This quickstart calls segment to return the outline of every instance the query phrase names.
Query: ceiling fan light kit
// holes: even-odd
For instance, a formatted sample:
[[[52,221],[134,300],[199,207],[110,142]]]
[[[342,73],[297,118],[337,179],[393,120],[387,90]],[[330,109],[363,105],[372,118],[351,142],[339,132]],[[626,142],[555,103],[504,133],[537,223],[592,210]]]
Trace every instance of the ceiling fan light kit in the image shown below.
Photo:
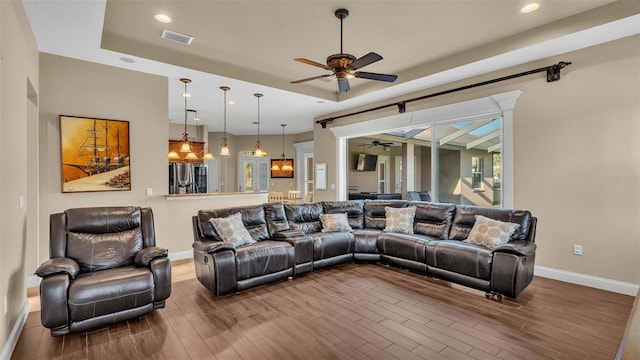
[[[343,8],[335,10],[335,15],[340,21],[340,53],[327,56],[326,65],[304,58],[297,58],[293,60],[334,72],[331,74],[326,74],[294,81],[290,83],[297,84],[313,80],[320,79],[331,76],[335,76],[338,83],[338,93],[350,91],[349,78],[360,78],[388,82],[393,82],[397,79],[397,75],[363,72],[359,71],[355,72],[354,71],[383,59],[383,57],[372,51],[358,59],[354,55],[348,54],[343,52],[343,21],[349,14],[348,10]]]

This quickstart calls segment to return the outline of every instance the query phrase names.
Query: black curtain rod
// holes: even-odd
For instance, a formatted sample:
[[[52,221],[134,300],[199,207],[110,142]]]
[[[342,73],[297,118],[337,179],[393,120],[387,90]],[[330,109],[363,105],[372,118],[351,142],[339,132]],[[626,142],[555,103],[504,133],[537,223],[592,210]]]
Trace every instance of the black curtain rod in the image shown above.
[[[326,125],[338,119],[352,116],[383,109],[397,105],[399,113],[405,113],[407,103],[426,99],[456,92],[482,86],[525,76],[546,71],[547,75],[547,82],[559,81],[560,77],[560,70],[572,63],[563,61],[557,64],[506,76],[473,84],[460,87],[405,100],[387,104],[355,112],[345,114],[316,121],[317,124],[321,124],[322,128],[326,128]]]

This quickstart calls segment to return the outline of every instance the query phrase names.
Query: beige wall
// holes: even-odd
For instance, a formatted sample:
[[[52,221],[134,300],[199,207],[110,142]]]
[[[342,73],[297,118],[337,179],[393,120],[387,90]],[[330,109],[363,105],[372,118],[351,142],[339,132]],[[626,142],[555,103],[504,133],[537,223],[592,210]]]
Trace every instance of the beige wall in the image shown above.
[[[238,191],[238,153],[242,151],[253,151],[257,137],[253,135],[249,136],[241,135],[235,136],[227,133],[227,137],[231,155],[223,157],[218,155],[219,154],[222,141],[223,133],[219,132],[209,132],[208,138],[213,155],[221,160],[220,169],[220,173],[221,181],[225,184],[221,186],[221,191]],[[271,159],[279,159],[282,152],[282,135],[262,135],[261,140],[262,147],[270,152]],[[281,178],[269,179],[271,191],[286,191],[296,189],[296,177],[299,172],[294,170],[294,178]],[[285,135],[285,156],[290,159],[295,159],[296,155],[293,143],[297,139],[297,135]]]
[[[37,203],[37,165],[38,143],[37,132],[32,132],[37,126],[37,109],[39,82],[38,71],[38,55],[37,48],[21,3],[17,1],[0,1],[0,113],[0,349],[4,348],[10,333],[26,301],[25,274],[33,271],[28,264],[33,264],[32,252],[36,251],[35,241],[29,241],[35,234],[32,230],[37,227],[37,216],[31,216],[36,208],[31,205]],[[26,206],[20,209],[19,202],[20,196],[24,196]],[[6,297],[7,314],[2,311],[5,304]]]
[[[573,65],[565,69],[559,82],[546,83],[543,73],[408,105],[408,111],[433,107],[515,90],[523,92],[516,105],[514,115],[514,207],[531,210],[538,220],[536,265],[635,284],[640,284],[640,229],[637,225],[640,214],[640,83],[638,78],[640,59],[640,35],[474,78],[408,95],[394,100],[401,100],[532,69],[563,61],[572,61]],[[335,138],[330,130],[314,125],[315,161],[328,163],[327,184],[336,184],[336,153]],[[360,122],[394,114],[394,109],[341,119],[328,127]],[[336,199],[336,190],[315,191],[316,200]],[[583,256],[572,255],[572,244],[583,244]]]
[[[41,156],[41,193],[40,252],[34,265],[48,259],[48,214],[75,207],[122,205],[150,206],[153,210],[158,245],[168,248],[171,254],[190,251],[193,238],[190,219],[199,209],[241,205],[262,202],[262,198],[236,198],[232,197],[194,200],[167,200],[164,195],[168,193],[167,158],[167,143],[169,136],[169,125],[166,112],[168,107],[168,80],[163,77],[125,70],[47,54],[40,54],[41,98],[40,116],[41,128],[41,146],[45,149]],[[60,190],[60,172],[58,118],[59,114],[97,117],[130,121],[132,191],[123,192],[105,192],[62,194]],[[153,196],[146,196],[147,187],[153,188]],[[27,272],[34,272],[32,267]]]

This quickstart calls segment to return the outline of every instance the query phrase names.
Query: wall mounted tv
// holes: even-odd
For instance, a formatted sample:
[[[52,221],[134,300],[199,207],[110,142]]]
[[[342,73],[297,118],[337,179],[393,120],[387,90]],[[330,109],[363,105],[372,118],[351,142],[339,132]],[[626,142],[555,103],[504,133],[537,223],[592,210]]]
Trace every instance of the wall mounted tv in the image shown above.
[[[358,158],[356,167],[356,171],[374,171],[376,170],[377,162],[378,162],[377,155],[362,154],[358,154]]]

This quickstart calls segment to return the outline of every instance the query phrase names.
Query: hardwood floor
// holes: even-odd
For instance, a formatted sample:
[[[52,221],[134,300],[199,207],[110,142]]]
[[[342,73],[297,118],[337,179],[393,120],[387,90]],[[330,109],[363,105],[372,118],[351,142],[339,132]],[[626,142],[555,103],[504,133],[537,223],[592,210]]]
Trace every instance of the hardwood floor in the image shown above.
[[[232,296],[214,298],[195,278],[192,261],[182,261],[173,265],[173,290],[165,309],[157,310],[138,320],[125,322],[84,334],[53,337],[41,326],[38,295],[30,293],[30,305],[35,303],[11,359],[279,359],[614,359],[633,302],[632,297],[537,277],[517,300],[505,299],[502,303],[486,299],[482,292],[430,279],[395,268],[371,264],[352,264],[321,270],[287,281],[248,290]]]

